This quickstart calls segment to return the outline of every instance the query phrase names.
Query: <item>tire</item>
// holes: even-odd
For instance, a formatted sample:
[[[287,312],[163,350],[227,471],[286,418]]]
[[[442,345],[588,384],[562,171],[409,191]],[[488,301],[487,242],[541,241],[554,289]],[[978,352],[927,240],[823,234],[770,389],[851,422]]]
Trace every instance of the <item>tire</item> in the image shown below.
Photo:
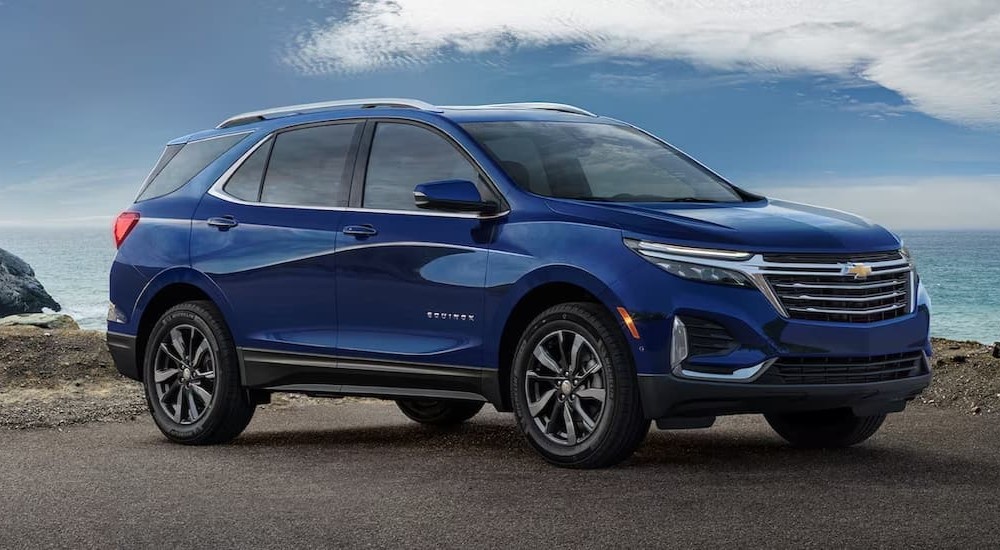
[[[827,410],[765,415],[766,420],[779,435],[794,446],[802,448],[845,448],[865,441],[878,431],[886,418],[886,414],[870,416],[855,416],[850,409],[834,409]]]
[[[535,318],[524,332],[514,358],[510,388],[516,420],[531,446],[547,461],[557,466],[584,469],[612,466],[631,456],[646,436],[650,423],[642,411],[635,371],[627,345],[618,326],[604,308],[594,303],[567,303],[550,308]]]
[[[486,403],[471,401],[428,399],[400,399],[395,402],[405,416],[418,423],[439,426],[452,426],[460,424],[475,416],[483,407]]]
[[[227,442],[238,436],[250,422],[256,407],[248,391],[241,386],[238,358],[233,340],[221,314],[212,302],[192,301],[175,306],[164,313],[151,330],[146,346],[143,381],[147,403],[154,421],[162,433],[171,441],[191,445],[203,445]]]

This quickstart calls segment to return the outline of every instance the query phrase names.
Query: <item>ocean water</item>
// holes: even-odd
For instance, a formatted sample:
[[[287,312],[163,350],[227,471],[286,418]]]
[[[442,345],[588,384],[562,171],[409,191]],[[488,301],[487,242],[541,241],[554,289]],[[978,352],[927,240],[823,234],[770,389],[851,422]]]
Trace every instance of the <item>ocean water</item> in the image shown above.
[[[1000,231],[902,231],[901,235],[916,259],[918,271],[931,296],[933,307],[932,334],[946,338],[975,340],[987,343],[1000,340]],[[34,267],[37,277],[49,292],[83,328],[104,329],[107,308],[108,271],[115,254],[109,227],[57,228],[0,227],[0,247],[20,256]]]

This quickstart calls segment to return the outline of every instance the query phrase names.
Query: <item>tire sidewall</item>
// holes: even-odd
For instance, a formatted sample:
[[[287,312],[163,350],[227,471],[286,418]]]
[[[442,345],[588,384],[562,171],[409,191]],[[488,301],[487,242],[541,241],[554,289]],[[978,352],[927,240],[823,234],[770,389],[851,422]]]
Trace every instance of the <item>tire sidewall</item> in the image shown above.
[[[167,311],[155,325],[147,342],[144,364],[144,386],[146,399],[153,419],[162,432],[170,439],[187,441],[196,440],[201,436],[212,431],[221,418],[219,401],[225,398],[227,386],[233,383],[230,378],[235,374],[229,364],[235,357],[231,350],[225,349],[221,344],[219,336],[195,305],[182,304]],[[207,412],[194,423],[187,425],[180,424],[172,420],[160,405],[154,380],[155,359],[157,350],[162,339],[175,327],[184,324],[189,324],[199,329],[205,336],[218,362],[215,366],[216,382],[212,401]]]
[[[580,461],[589,455],[604,442],[617,414],[619,379],[622,370],[620,365],[615,365],[612,356],[604,342],[597,334],[589,321],[571,312],[565,311],[548,314],[536,320],[526,332],[527,337],[522,340],[515,355],[511,391],[516,416],[531,445],[544,454],[559,462],[572,463]],[[551,441],[539,428],[530,414],[524,387],[526,374],[535,348],[543,339],[558,330],[571,330],[584,337],[597,353],[602,363],[606,391],[606,401],[596,429],[584,442],[571,447]]]

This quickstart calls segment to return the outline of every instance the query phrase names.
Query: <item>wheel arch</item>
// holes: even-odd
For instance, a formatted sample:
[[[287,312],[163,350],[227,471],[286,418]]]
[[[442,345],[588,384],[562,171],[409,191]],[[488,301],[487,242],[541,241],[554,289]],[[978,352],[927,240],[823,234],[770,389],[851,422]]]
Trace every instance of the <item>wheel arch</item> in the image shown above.
[[[524,276],[507,295],[507,299],[498,306],[498,312],[490,340],[496,344],[489,352],[488,360],[495,360],[495,375],[484,380],[484,393],[500,411],[510,411],[512,404],[509,385],[513,361],[519,340],[532,321],[545,310],[559,304],[571,302],[588,302],[601,305],[616,322],[625,335],[627,330],[621,317],[614,312],[621,302],[608,285],[583,270],[566,266],[553,266],[552,268],[539,270]]]
[[[221,291],[207,276],[193,269],[176,268],[162,272],[155,277],[147,284],[135,306],[133,316],[136,320],[136,334],[135,357],[138,374],[142,378],[147,341],[152,328],[165,311],[178,304],[191,301],[211,301],[222,313],[228,328],[232,331],[230,308]]]

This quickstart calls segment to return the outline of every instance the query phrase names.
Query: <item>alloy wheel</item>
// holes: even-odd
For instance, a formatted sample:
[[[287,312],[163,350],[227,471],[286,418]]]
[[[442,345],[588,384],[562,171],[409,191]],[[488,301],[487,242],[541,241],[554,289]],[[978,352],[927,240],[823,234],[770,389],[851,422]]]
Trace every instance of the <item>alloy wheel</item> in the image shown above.
[[[155,357],[153,374],[157,397],[161,408],[174,422],[184,425],[193,424],[203,417],[213,404],[216,385],[216,357],[208,338],[200,329],[188,324],[174,326],[159,342]]]
[[[531,363],[525,377],[525,389],[530,414],[535,424],[548,439],[561,445],[574,446],[584,441],[594,433],[603,416],[607,392],[603,369],[604,365],[593,347],[584,336],[573,331],[564,329],[552,332],[541,339],[533,351]]]

